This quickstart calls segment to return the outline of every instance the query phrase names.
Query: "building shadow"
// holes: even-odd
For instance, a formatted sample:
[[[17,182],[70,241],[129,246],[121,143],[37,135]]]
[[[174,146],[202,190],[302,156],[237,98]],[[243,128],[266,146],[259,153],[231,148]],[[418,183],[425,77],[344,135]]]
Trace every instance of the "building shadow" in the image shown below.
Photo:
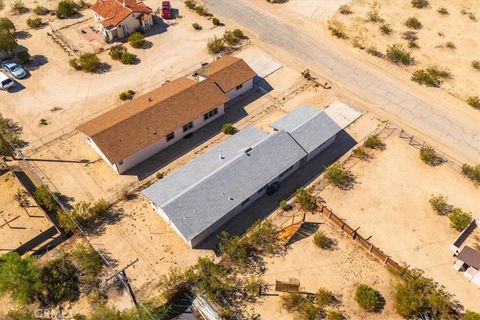
[[[301,226],[299,230],[295,234],[288,242],[287,245],[290,245],[294,243],[309,237],[315,233],[316,233],[319,228],[320,223],[310,222],[304,222]]]
[[[325,168],[337,160],[357,144],[357,143],[346,131],[342,131],[338,134],[335,142],[298,170],[281,182],[280,189],[274,194],[270,196],[264,195],[241,212],[196,247],[196,249],[208,249],[217,250],[218,237],[221,232],[225,231],[231,234],[240,235],[244,233],[255,221],[268,217],[273,211],[277,209],[280,201],[287,199],[293,195],[298,189],[307,185],[324,172]],[[312,232],[314,227],[312,225],[312,229],[306,233]]]
[[[216,119],[179,141],[175,143],[134,167],[126,171],[123,175],[130,175],[137,176],[138,180],[143,180],[175,160],[181,157],[221,132],[223,124],[228,123],[235,123],[244,118],[248,115],[245,109],[249,104],[267,94],[255,84],[254,88],[233,100],[233,103],[225,105],[225,114]],[[266,80],[261,84],[267,84],[271,88]]]
[[[153,19],[154,24],[152,28],[148,30],[145,31],[144,34],[147,38],[148,37],[166,32],[167,30],[168,32],[169,24],[165,23],[162,18],[158,17],[159,16],[154,16]]]

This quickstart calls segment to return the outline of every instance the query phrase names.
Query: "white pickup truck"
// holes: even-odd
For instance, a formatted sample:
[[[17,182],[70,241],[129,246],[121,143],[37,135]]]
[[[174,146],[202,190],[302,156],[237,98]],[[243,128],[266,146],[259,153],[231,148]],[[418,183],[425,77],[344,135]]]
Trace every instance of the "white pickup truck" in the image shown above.
[[[2,72],[0,72],[0,89],[5,90],[6,90],[10,88],[15,86],[15,82],[10,78]]]

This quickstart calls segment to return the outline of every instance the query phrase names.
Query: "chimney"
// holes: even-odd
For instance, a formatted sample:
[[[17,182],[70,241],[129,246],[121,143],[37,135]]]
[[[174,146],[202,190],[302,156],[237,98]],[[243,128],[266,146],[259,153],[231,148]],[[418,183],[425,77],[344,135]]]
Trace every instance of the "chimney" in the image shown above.
[[[123,7],[126,7],[126,0],[123,0]]]

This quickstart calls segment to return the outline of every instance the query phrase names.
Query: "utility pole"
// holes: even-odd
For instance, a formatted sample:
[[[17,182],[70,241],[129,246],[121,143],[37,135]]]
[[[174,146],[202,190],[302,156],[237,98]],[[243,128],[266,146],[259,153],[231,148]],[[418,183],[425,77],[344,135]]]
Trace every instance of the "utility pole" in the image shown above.
[[[138,309],[138,303],[135,296],[132,288],[130,285],[130,283],[125,271],[128,268],[132,266],[137,262],[140,260],[137,257],[136,259],[128,264],[123,268],[107,279],[105,280],[108,281],[114,278],[114,277],[118,277],[120,281],[126,285],[129,294],[136,308]]]

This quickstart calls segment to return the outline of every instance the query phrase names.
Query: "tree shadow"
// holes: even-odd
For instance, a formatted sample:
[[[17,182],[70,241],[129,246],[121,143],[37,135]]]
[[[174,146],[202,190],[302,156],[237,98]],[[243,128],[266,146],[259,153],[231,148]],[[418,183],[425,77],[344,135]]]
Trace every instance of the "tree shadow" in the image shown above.
[[[119,222],[124,216],[125,215],[123,209],[119,208],[110,208],[109,210],[109,214],[105,217],[101,219],[95,221],[88,225],[88,231],[96,234],[97,235],[102,235],[104,234],[106,230],[106,226],[115,224]]]
[[[316,233],[319,228],[320,224],[321,223],[309,222],[304,222],[299,229],[292,238],[288,241],[287,246],[304,239]]]
[[[107,63],[104,62],[103,61],[94,73],[97,74],[104,74],[110,71],[111,69],[111,65]]]
[[[35,56],[31,56],[31,62],[27,65],[27,69],[30,71],[32,71],[36,70],[40,67],[48,63],[48,59],[46,56],[42,55],[33,55]]]
[[[31,33],[27,32],[29,31],[25,31],[21,30],[23,31],[18,31],[14,33],[15,38],[22,40],[27,39],[32,37]]]

